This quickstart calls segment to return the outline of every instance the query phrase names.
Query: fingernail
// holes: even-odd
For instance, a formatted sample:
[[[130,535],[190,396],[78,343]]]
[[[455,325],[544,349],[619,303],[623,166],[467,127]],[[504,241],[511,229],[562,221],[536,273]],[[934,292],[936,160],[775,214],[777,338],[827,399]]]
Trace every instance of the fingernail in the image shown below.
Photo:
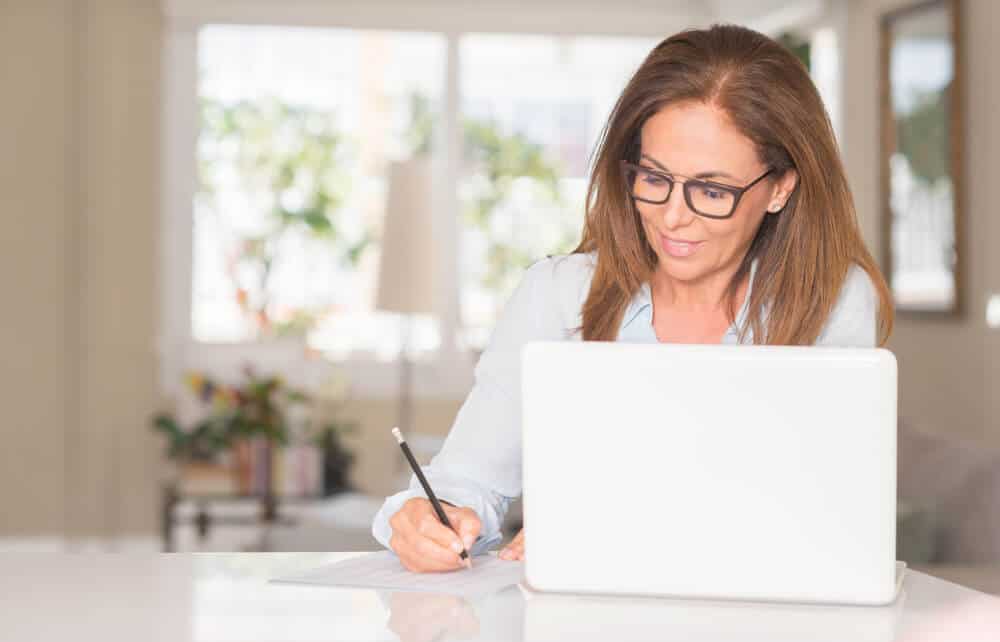
[[[475,540],[475,538],[471,535],[465,535],[464,538],[465,547],[468,549],[471,548]]]
[[[452,543],[451,548],[455,553],[459,553],[463,550],[462,543],[458,541],[456,541]]]
[[[499,557],[502,559],[509,559],[510,555],[510,551],[509,549],[505,549],[500,552]]]

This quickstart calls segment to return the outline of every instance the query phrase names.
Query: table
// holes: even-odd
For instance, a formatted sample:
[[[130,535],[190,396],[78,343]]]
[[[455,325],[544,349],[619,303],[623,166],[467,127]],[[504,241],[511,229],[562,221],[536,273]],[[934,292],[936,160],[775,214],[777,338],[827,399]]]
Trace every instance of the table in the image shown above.
[[[165,484],[161,490],[160,528],[164,552],[174,552],[176,548],[175,530],[177,526],[189,524],[195,527],[199,543],[203,544],[207,541],[213,526],[242,526],[257,527],[294,526],[297,522],[294,516],[287,515],[284,509],[289,506],[307,506],[311,504],[320,504],[333,496],[281,496],[273,494],[259,494],[243,495],[229,494],[181,493],[174,484]]]
[[[0,554],[0,640],[46,642],[77,640],[178,642],[320,640],[333,642],[387,640],[592,641],[623,640],[748,641],[975,642],[1000,639],[1000,599],[917,572],[908,572],[901,601],[890,607],[842,607],[653,599],[529,595],[516,585],[477,602],[426,594],[269,584],[269,577],[355,556],[360,553],[280,554],[9,554]]]

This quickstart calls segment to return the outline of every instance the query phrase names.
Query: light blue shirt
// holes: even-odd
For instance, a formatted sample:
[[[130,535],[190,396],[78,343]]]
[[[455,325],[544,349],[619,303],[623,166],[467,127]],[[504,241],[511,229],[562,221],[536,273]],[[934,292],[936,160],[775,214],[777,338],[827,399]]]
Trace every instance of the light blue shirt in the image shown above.
[[[471,552],[475,556],[497,544],[502,539],[501,524],[511,502],[522,493],[521,444],[520,351],[527,342],[541,340],[580,340],[575,329],[581,327],[581,309],[587,295],[596,259],[591,253],[547,258],[531,266],[505,307],[487,347],[476,364],[474,386],[459,411],[441,450],[423,470],[438,499],[474,509],[482,522],[482,531]],[[854,347],[873,347],[876,341],[877,295],[869,276],[858,266],[851,267],[838,300],[815,345]],[[649,286],[645,283],[627,306],[618,335],[618,341],[653,343],[658,341],[652,324],[653,310]],[[389,520],[409,498],[426,496],[414,475],[408,489],[388,497],[374,519],[372,533],[388,549],[391,535]],[[749,286],[743,304],[721,343],[738,344],[738,329],[745,318],[750,292]]]

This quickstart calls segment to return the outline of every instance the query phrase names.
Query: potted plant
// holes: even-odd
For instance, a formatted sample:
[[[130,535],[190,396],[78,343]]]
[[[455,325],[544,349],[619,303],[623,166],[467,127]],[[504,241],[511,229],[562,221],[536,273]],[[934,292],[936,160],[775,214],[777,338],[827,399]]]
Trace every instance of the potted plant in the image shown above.
[[[233,493],[268,496],[276,492],[274,475],[277,450],[294,442],[297,447],[306,444],[318,448],[321,458],[322,485],[315,492],[334,492],[347,488],[346,476],[354,457],[342,444],[340,437],[354,430],[353,423],[329,421],[314,430],[312,420],[292,421],[292,414],[302,415],[301,410],[312,401],[303,391],[289,387],[279,375],[260,376],[248,365],[244,370],[245,380],[239,385],[225,385],[199,372],[188,375],[186,383],[206,407],[206,416],[190,427],[182,426],[171,413],[159,413],[153,419],[153,428],[167,437],[167,456],[183,471],[202,471],[207,468],[224,466],[233,481]]]

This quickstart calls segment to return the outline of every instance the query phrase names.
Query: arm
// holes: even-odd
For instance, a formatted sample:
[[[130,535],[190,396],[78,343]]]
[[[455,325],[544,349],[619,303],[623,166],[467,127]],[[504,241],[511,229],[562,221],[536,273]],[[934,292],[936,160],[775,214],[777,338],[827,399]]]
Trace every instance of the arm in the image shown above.
[[[476,365],[474,386],[460,409],[441,451],[422,469],[438,498],[453,504],[473,508],[483,525],[480,535],[470,552],[475,555],[487,550],[502,538],[501,524],[510,504],[521,492],[521,436],[520,349],[528,341],[556,337],[558,333],[540,323],[539,305],[546,305],[552,269],[547,259],[532,266],[508,302],[495,329],[488,347]],[[387,549],[392,534],[389,520],[409,498],[426,497],[416,477],[411,475],[409,488],[388,497],[373,521],[372,534]]]

